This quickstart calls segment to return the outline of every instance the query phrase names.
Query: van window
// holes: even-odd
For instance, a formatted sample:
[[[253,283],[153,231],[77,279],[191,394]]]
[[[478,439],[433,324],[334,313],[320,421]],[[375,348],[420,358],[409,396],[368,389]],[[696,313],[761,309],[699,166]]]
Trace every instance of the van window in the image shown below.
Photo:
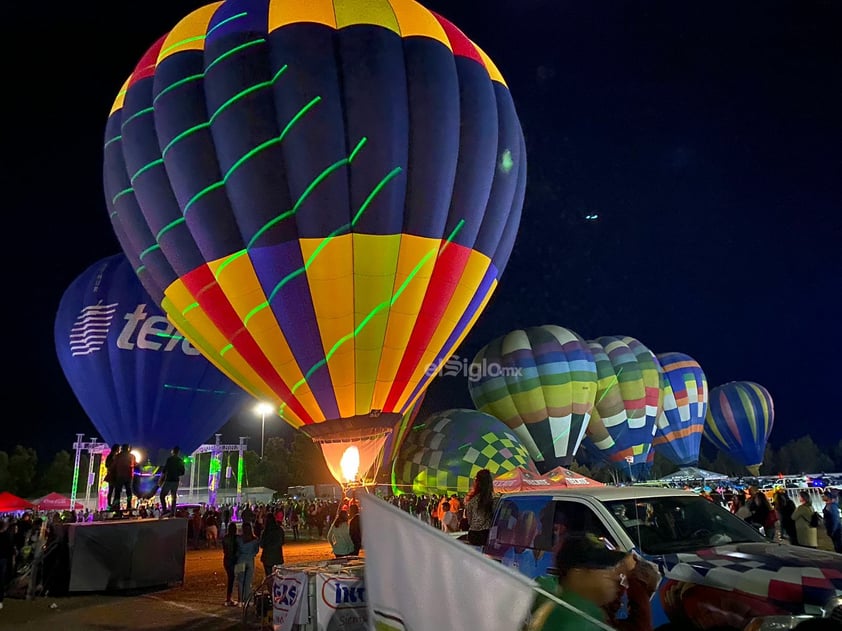
[[[510,499],[502,498],[500,506],[489,536],[486,552],[494,556],[503,556],[509,548],[519,555],[525,550],[554,552],[562,537],[572,533],[591,533],[605,540],[616,547],[616,543],[593,510],[585,504],[568,500],[555,500],[549,496],[534,497]]]

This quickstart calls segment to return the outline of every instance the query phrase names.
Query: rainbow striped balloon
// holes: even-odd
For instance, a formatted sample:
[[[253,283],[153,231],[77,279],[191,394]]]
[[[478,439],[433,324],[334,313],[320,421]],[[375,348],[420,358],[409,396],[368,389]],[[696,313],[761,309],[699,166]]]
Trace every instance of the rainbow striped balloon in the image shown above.
[[[622,469],[630,465],[638,470],[645,469],[655,431],[656,421],[662,412],[661,368],[654,354],[637,339],[627,336],[604,336],[588,342],[596,362],[598,381],[596,401],[587,430],[587,440],[607,461]]]
[[[471,374],[478,376],[469,380],[470,394],[477,408],[500,419],[516,433],[542,472],[571,463],[580,445],[589,422],[597,391],[597,371],[593,356],[586,342],[577,333],[559,326],[547,325],[512,332],[491,342],[478,353],[473,361]]]
[[[526,180],[525,142],[509,89],[493,61],[455,25],[412,0],[227,0],[203,6],[186,16],[144,54],[115,99],[106,126],[103,169],[106,200],[114,231],[145,288],[178,328],[214,364],[256,398],[274,402],[281,417],[316,440],[381,437],[393,428],[429,384],[437,366],[451,356],[485,307],[507,263],[519,225]]]
[[[663,410],[657,421],[653,449],[678,466],[697,466],[708,401],[708,389],[707,380],[701,366],[692,357],[675,351],[656,355],[662,369]]]
[[[704,436],[719,449],[745,466],[754,475],[759,475],[759,468],[763,461],[766,444],[774,424],[774,407],[772,397],[766,388],[756,383],[747,381],[733,381],[711,389],[709,407],[704,428]]]

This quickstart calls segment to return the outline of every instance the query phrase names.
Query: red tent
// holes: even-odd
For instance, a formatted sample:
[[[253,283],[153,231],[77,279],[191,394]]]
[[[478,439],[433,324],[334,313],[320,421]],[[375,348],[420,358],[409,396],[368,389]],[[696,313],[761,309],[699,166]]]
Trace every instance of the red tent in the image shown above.
[[[19,511],[33,509],[34,505],[26,500],[4,491],[5,492],[0,492],[0,513]]]
[[[553,491],[567,488],[603,486],[603,484],[562,467],[557,467],[543,475],[538,474],[522,467],[519,467],[499,475],[494,480],[493,484],[495,492],[505,493],[530,490]]]
[[[35,506],[40,510],[70,510],[70,498],[58,493],[53,492],[35,501]],[[75,510],[80,510],[84,508],[84,505],[78,502],[75,502]]]

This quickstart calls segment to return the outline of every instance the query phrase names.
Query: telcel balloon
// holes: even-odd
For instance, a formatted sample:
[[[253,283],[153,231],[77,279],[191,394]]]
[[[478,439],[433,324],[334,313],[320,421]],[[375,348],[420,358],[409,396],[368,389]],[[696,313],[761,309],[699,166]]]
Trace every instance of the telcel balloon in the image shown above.
[[[54,328],[55,345],[61,367],[79,402],[104,440],[110,445],[127,443],[142,450],[155,464],[161,450],[168,451],[177,444],[185,454],[190,454],[214,433],[249,400],[248,395],[217,369],[178,333],[146,293],[125,256],[120,254],[103,259],[91,266],[71,283],[60,301]]]
[[[747,381],[733,381],[711,389],[709,406],[704,427],[704,436],[718,448],[745,466],[754,475],[759,475],[759,469],[764,457],[766,444],[774,423],[774,407],[772,397],[766,388],[756,383]]]
[[[604,336],[588,342],[597,365],[598,385],[595,405],[587,431],[587,437],[603,458],[622,470],[628,467],[638,471],[645,470],[656,426],[656,420],[660,415],[663,403],[661,387],[661,368],[654,354],[637,339],[626,336]]]
[[[700,365],[690,356],[675,351],[656,355],[662,369],[663,410],[656,424],[656,431],[652,447],[675,464],[681,466],[694,466],[698,464],[700,447],[708,401],[708,387],[705,375]]]
[[[281,418],[321,442],[383,440],[433,378],[435,367],[453,353],[487,303],[509,258],[520,220],[526,175],[524,139],[509,90],[491,59],[451,23],[411,0],[372,2],[368,0],[225,0],[193,11],[145,53],[117,96],[106,125],[103,182],[114,231],[142,281],[180,331],[231,378],[258,399],[273,401]]]
[[[469,386],[472,399],[479,410],[496,416],[512,429],[528,449],[537,466],[545,472],[560,464],[570,465],[586,432],[597,393],[597,370],[593,355],[585,340],[574,332],[559,326],[547,325],[512,332],[489,343],[474,358]]]

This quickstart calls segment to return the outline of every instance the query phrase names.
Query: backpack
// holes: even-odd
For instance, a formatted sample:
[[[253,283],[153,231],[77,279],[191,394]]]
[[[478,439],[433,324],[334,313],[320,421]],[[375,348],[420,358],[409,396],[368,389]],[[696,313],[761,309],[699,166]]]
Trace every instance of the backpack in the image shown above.
[[[809,525],[812,528],[816,528],[818,527],[820,522],[820,518],[818,512],[814,511],[811,516],[810,520]]]

